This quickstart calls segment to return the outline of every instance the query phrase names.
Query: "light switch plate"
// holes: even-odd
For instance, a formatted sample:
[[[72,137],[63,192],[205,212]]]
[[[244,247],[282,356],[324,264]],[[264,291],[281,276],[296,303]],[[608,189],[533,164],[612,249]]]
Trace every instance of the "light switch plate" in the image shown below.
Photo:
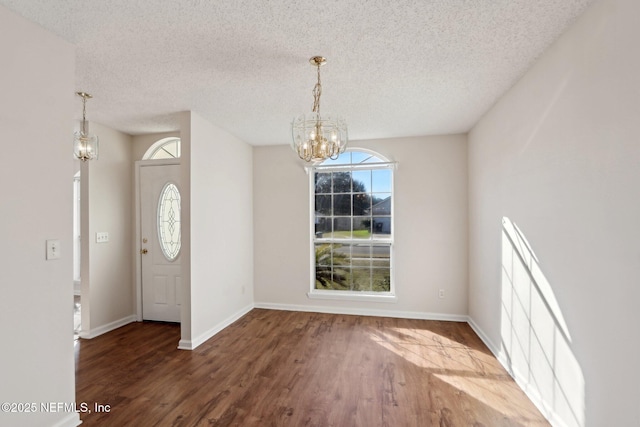
[[[96,243],[105,243],[109,241],[109,233],[107,232],[97,232],[96,235]]]
[[[47,240],[46,243],[46,260],[52,260],[59,259],[60,257],[60,242],[57,238],[52,240]]]

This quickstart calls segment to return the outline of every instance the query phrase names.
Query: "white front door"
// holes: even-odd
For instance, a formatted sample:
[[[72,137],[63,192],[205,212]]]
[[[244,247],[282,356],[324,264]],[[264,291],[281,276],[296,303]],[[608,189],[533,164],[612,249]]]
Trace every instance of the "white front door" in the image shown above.
[[[140,201],[141,237],[142,301],[142,319],[148,320],[180,322],[181,301],[182,293],[181,285],[180,249],[180,165],[140,165]]]

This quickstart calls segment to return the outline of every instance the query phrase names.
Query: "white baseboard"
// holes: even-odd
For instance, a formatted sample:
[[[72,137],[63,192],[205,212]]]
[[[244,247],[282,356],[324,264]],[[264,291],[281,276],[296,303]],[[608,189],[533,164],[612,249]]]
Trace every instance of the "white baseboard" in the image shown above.
[[[193,350],[194,348],[191,340],[185,340],[181,339],[179,342],[178,346],[177,348],[181,350]]]
[[[254,304],[250,304],[232,315],[192,340],[180,340],[179,342],[178,349],[185,350],[193,350],[206,341],[221,331],[246,314],[254,308]]]
[[[474,331],[480,338],[483,342],[500,362],[504,365],[505,360],[503,360],[504,356],[502,353],[494,344],[474,320],[469,316],[467,316],[467,322]],[[510,373],[510,369],[506,369],[509,371]]]
[[[69,414],[63,419],[52,425],[52,427],[76,427],[83,423],[82,422],[79,417],[79,413],[73,413]]]
[[[126,317],[90,330],[89,331],[83,330],[79,333],[80,338],[91,339],[106,333],[114,330],[123,326],[137,321],[137,315],[131,315]]]
[[[553,427],[567,427],[567,424],[558,415],[543,399],[537,391],[527,381],[526,377],[512,367],[505,353],[494,344],[472,318],[468,317],[467,322],[509,374],[525,394],[549,422]]]
[[[316,306],[287,304],[267,303],[254,303],[255,308],[289,311],[314,312],[332,314],[354,315],[399,318],[427,320],[456,321],[454,322],[467,322],[469,316],[452,314],[421,312],[413,312],[390,310],[379,310],[355,308],[350,308],[330,306]]]

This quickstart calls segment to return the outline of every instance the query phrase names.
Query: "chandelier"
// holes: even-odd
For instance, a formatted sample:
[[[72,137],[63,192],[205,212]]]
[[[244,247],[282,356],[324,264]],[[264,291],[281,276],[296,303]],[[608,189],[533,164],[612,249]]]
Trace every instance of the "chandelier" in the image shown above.
[[[348,134],[346,121],[340,117],[328,114],[320,115],[320,100],[322,89],[320,75],[320,67],[326,63],[326,58],[319,56],[315,56],[309,59],[310,64],[317,67],[317,82],[312,91],[314,99],[312,113],[301,115],[295,118],[292,124],[292,148],[304,162],[319,163],[329,158],[334,160],[345,151],[348,140]]]
[[[82,98],[83,105],[82,120],[80,124],[80,130],[74,133],[74,140],[73,144],[74,150],[74,156],[78,159],[84,161],[98,159],[98,136],[89,133],[89,128],[88,123],[86,120],[86,100],[92,98],[92,95],[84,92],[76,92],[76,94]]]

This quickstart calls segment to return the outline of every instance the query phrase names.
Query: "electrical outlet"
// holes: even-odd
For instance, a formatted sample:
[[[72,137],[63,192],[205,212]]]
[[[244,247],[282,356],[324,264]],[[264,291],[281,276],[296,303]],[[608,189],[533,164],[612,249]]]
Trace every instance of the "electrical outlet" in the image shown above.
[[[445,291],[444,289],[440,289],[438,295],[440,299],[444,299],[445,297]]]

